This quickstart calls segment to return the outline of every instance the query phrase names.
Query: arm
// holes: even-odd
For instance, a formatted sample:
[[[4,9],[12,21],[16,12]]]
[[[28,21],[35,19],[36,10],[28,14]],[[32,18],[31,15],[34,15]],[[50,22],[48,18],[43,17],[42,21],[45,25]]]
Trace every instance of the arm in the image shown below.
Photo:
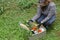
[[[56,9],[55,5],[53,6],[51,6],[49,11],[47,17],[40,22],[43,23],[47,21],[54,15],[55,15],[56,11]]]
[[[34,21],[38,18],[39,18],[41,14],[41,10],[40,5],[38,5],[37,12],[37,14],[31,19]]]

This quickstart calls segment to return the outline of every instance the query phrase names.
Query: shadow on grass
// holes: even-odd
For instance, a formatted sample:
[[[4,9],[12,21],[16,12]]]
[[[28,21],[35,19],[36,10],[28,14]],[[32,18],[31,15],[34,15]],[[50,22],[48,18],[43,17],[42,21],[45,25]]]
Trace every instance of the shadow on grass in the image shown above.
[[[48,35],[52,30],[54,30],[53,24],[49,26],[47,30]]]

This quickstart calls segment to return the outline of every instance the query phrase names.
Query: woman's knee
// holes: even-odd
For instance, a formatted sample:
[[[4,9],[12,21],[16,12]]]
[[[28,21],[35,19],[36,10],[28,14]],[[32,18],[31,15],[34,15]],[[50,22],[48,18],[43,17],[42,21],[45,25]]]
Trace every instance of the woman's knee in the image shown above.
[[[48,26],[52,24],[51,22],[46,22],[45,25]]]
[[[51,25],[55,20],[54,16],[53,18],[52,18],[45,23],[45,25]]]
[[[36,20],[36,23],[40,24],[41,22],[42,21]]]

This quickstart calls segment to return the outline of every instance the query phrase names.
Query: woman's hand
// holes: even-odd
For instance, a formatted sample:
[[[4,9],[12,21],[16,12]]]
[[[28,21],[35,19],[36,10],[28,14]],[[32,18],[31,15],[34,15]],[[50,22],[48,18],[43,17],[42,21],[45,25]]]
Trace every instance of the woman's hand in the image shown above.
[[[33,20],[29,20],[28,23],[30,26],[32,24]]]

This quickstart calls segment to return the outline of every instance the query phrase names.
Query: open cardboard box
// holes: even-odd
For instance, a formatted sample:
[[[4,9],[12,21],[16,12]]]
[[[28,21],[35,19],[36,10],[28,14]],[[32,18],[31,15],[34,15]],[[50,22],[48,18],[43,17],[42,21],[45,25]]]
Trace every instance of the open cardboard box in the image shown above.
[[[31,34],[33,35],[29,37],[29,40],[39,40],[37,39],[41,40],[39,39],[42,38],[46,35],[46,28],[45,27],[41,27],[45,30],[43,32],[36,34]]]
[[[41,40],[39,39],[42,38],[46,35],[46,28],[43,26],[41,26],[39,27],[44,29],[44,31],[37,34],[31,34],[33,35],[29,36],[29,40],[39,40],[37,39]],[[28,31],[30,31],[30,29],[25,25],[24,24],[20,24],[20,27]]]

